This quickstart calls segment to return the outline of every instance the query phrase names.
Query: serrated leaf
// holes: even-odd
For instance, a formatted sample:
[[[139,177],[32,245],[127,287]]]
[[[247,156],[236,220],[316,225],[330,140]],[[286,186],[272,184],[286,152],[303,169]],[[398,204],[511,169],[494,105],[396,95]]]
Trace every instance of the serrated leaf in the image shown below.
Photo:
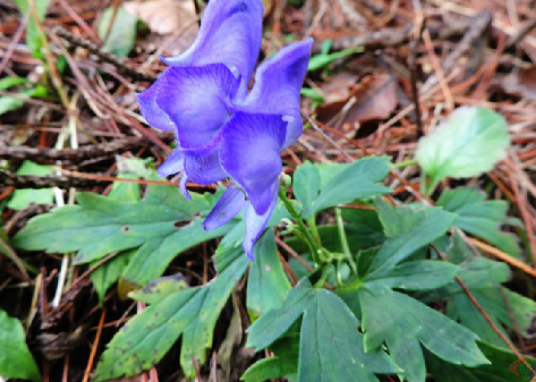
[[[426,353],[426,362],[436,382],[529,382],[533,381],[533,377],[525,365],[512,353],[485,343],[480,343],[480,347],[485,356],[491,361],[491,364],[481,366],[474,368],[467,368],[445,362],[429,353]],[[536,359],[527,357],[526,360],[531,364],[533,368],[536,368]]]
[[[42,39],[45,37],[39,31],[34,17],[32,12],[30,12],[29,4],[29,0],[13,0],[23,14],[25,15],[29,14],[29,18],[26,29],[26,44],[31,51],[33,57],[40,58],[44,55],[41,51],[43,44]],[[43,23],[50,0],[34,0],[35,8],[39,21]]]
[[[244,274],[248,263],[245,256],[241,256],[206,286],[177,291],[172,288],[167,288],[171,293],[164,297],[161,291],[148,290],[149,296],[146,301],[155,302],[127,323],[123,329],[112,339],[102,357],[94,374],[94,382],[103,381],[127,375],[135,375],[153,366],[162,358],[182,334],[182,340],[180,362],[185,375],[192,378],[196,375],[192,360],[194,356],[199,364],[206,362],[206,350],[212,346],[213,332],[216,322],[236,283]],[[134,295],[143,300],[143,291]]]
[[[500,232],[500,227],[507,219],[506,213],[508,205],[505,201],[497,200],[486,200],[486,195],[468,187],[460,187],[452,190],[447,190],[443,192],[437,202],[437,206],[441,206],[446,210],[458,214],[454,224],[463,230],[471,234],[484,239],[498,248],[514,256],[519,257],[520,251],[518,246],[514,237],[510,235]]]
[[[291,287],[280,260],[275,242],[273,230],[267,230],[255,246],[255,255],[256,261],[251,264],[248,278],[247,289],[247,308],[253,316],[257,316],[272,309],[279,308]]]
[[[410,382],[424,382],[426,377],[426,369],[422,346],[441,358],[453,364],[460,364],[471,367],[489,363],[476,344],[478,338],[476,334],[438,312],[407,295],[385,288],[376,287],[372,289],[365,287],[358,291],[363,314],[363,327],[365,334],[365,347],[367,351],[379,348],[384,342],[394,360],[404,371],[404,376]],[[384,314],[391,311],[394,314]]]
[[[26,208],[31,204],[53,204],[53,188],[45,188],[43,189],[19,189],[15,190],[8,204],[9,209],[21,210]],[[16,173],[20,175],[33,175],[44,176],[52,174],[53,170],[52,166],[40,165],[30,161],[24,161],[22,165]]]
[[[471,289],[471,293],[494,322],[499,329],[503,327],[518,331],[519,334],[525,337],[529,335],[528,331],[531,327],[533,322],[536,317],[536,302],[530,299],[503,287],[499,286],[495,287],[480,289]],[[477,334],[482,340],[499,347],[508,348],[504,342],[492,328],[480,312],[471,301],[466,294],[459,293],[453,296],[447,306],[447,315],[453,319],[457,320],[465,326]],[[509,337],[504,329],[502,333]]]
[[[127,250],[99,267],[90,275],[93,285],[99,297],[99,302],[102,306],[107,290],[118,281],[125,268],[126,268],[136,250]],[[141,188],[139,184],[135,183],[123,182],[117,181],[112,184],[112,189],[108,195],[109,199],[122,201],[137,202],[141,201]],[[118,178],[139,179],[131,174],[119,174]],[[100,261],[98,260],[91,263],[91,266],[95,265]]]
[[[302,204],[302,215],[306,218],[311,218],[314,212],[313,207],[313,203],[319,193],[321,184],[320,173],[315,165],[308,161],[306,161],[303,165],[299,166],[294,175],[293,184],[293,188],[296,199]]]
[[[115,13],[113,7],[110,7],[105,9],[100,20],[98,28],[99,37],[104,43],[102,48],[105,52],[113,54],[121,58],[126,58],[134,46],[136,38],[136,31],[137,17],[126,11],[123,7],[119,7]]]
[[[454,221],[455,215],[445,211],[440,208],[430,207],[426,207],[418,209],[414,209],[410,207],[402,207],[396,208],[377,198],[375,203],[386,235],[388,238],[383,245],[374,260],[372,266],[373,274],[377,276],[382,274],[420,249],[446,233]]]
[[[16,319],[9,316],[2,310],[0,310],[0,376],[7,378],[29,379],[35,381],[40,381],[41,377],[35,361],[26,344],[24,330],[20,322]]]
[[[489,109],[481,107],[473,107],[465,106],[457,109],[450,115],[446,121],[433,132],[419,141],[416,158],[422,168],[431,178],[431,183],[434,184],[447,177],[462,178],[477,176],[492,169],[494,165],[505,157],[506,151],[510,144],[508,133],[508,126],[504,118],[499,114]]]
[[[400,371],[386,354],[381,351],[364,352],[363,337],[357,330],[358,322],[354,315],[339,297],[327,290],[313,288],[306,282],[302,280],[302,284],[290,291],[281,308],[272,310],[262,315],[249,329],[247,346],[260,350],[272,345],[278,338],[282,337],[297,320],[303,315],[300,333],[300,350],[298,372],[298,382],[378,381],[374,374],[395,373]]]
[[[453,264],[437,260],[422,260],[420,261],[414,261],[403,263],[394,268],[379,278],[371,277],[367,278],[367,286],[372,289],[375,284],[387,287],[417,291],[422,290],[430,290],[445,286],[453,281],[460,267]]]
[[[123,278],[132,283],[142,286],[152,279],[159,277],[173,258],[185,250],[212,238],[220,236],[232,228],[232,223],[209,233],[205,232],[200,219],[212,208],[211,197],[192,193],[192,201],[186,200],[175,187],[159,186],[150,186],[144,199],[138,202],[120,201],[93,193],[81,192],[77,194],[78,205],[72,205],[58,208],[49,213],[40,215],[30,220],[26,227],[16,234],[12,244],[24,250],[45,250],[50,253],[61,253],[78,252],[77,260],[80,264],[100,259],[110,253],[137,248],[136,252],[123,274]]]
[[[381,182],[388,174],[390,169],[390,159],[387,157],[368,157],[359,160],[349,165],[342,171],[336,175],[326,184],[321,187],[320,193],[314,203],[314,213],[318,211],[341,204],[349,203],[359,198],[372,198],[392,191],[389,187],[384,186]]]
[[[378,380],[374,374],[388,374],[400,371],[386,354],[382,350],[364,352],[363,337],[357,330],[358,323],[357,319],[341,299],[330,291],[317,288],[314,292],[315,297],[310,307],[306,309],[302,322],[300,340],[300,353],[298,377],[298,382],[377,382]]]

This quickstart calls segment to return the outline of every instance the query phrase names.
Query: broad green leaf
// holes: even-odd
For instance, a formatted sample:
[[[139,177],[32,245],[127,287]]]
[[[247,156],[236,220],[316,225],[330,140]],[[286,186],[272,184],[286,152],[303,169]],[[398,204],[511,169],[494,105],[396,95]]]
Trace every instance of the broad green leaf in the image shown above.
[[[459,235],[455,233],[453,236],[453,243],[446,255],[449,261],[459,266],[459,270],[458,275],[468,288],[483,288],[496,287],[509,280],[511,274],[509,266],[503,262],[499,262],[482,257],[475,256],[472,251]],[[464,292],[464,291],[457,281],[452,281],[449,285],[427,293],[419,298],[422,301],[428,303],[447,297]]]
[[[13,87],[26,84],[28,81],[27,79],[22,77],[9,76],[0,79],[0,90],[7,90]]]
[[[99,304],[103,303],[107,290],[118,281],[125,268],[126,268],[135,252],[134,250],[127,250],[109,261],[103,264],[90,275],[93,285],[99,297]],[[108,198],[121,201],[138,202],[141,200],[141,189],[140,185],[136,183],[132,183],[116,181],[112,184],[112,189],[108,195]],[[122,178],[137,179],[137,177],[130,174],[120,174],[118,177]],[[91,267],[100,261],[99,259],[91,263]]]
[[[430,290],[445,286],[454,280],[454,278],[458,271],[459,267],[453,264],[437,260],[423,260],[419,261],[414,261],[403,263],[394,268],[380,278],[371,277],[367,278],[367,287],[374,288],[374,284],[394,288],[417,291],[422,290]]]
[[[346,169],[336,175],[326,184],[322,186],[319,195],[314,203],[314,213],[318,211],[341,204],[349,203],[359,198],[372,198],[390,192],[391,189],[381,184],[381,181],[388,175],[390,159],[387,157],[368,157],[359,160],[347,166]]]
[[[34,13],[30,11],[29,4],[30,4],[29,0],[14,0],[15,3],[19,8],[21,12],[25,17],[29,17],[26,29],[26,44],[31,51],[33,57],[39,58],[43,57],[43,53],[41,51],[43,44],[43,38],[46,38],[39,31],[34,17]],[[37,13],[40,22],[44,21],[50,0],[34,0],[36,14]]]
[[[365,347],[366,351],[378,349],[384,342],[394,360],[404,371],[404,376],[410,382],[424,382],[426,377],[426,369],[422,346],[441,358],[451,363],[473,367],[483,364],[489,363],[476,344],[477,335],[439,312],[404,294],[396,292],[388,288],[375,287],[373,288],[362,288],[358,291],[363,313],[363,327],[365,334]]]
[[[376,205],[387,239],[374,259],[372,267],[373,272],[376,276],[384,273],[398,263],[407,258],[415,252],[446,233],[451,226],[456,216],[437,207],[426,207],[418,209],[414,209],[410,207],[402,207],[396,208],[377,198]]]
[[[371,381],[378,382],[374,374],[396,373],[400,371],[383,351],[379,350],[365,353],[363,343],[363,336],[357,331],[358,321],[354,315],[339,297],[327,290],[313,288],[305,280],[290,291],[281,308],[272,310],[262,315],[248,330],[248,337],[247,346],[261,350],[273,344],[281,337],[287,333],[292,325],[303,315],[300,332],[300,347],[298,371],[298,382],[313,382],[317,381],[332,382],[346,381],[350,382]]]
[[[307,160],[303,165],[299,166],[294,175],[293,184],[293,188],[296,199],[302,204],[302,213],[305,218],[311,218],[313,215],[313,202],[316,198],[320,190],[320,174],[316,166]]]
[[[533,377],[527,367],[512,353],[485,343],[480,343],[480,347],[485,356],[490,360],[491,364],[481,366],[474,368],[466,368],[461,366],[448,363],[434,356],[428,352],[426,354],[426,361],[429,369],[433,376],[435,381],[440,382],[527,382],[533,381]],[[527,357],[526,360],[531,364],[533,368],[536,368],[536,359]]]
[[[212,206],[212,196],[206,195],[192,194],[193,200],[189,201],[182,196],[175,187],[161,186],[150,186],[143,200],[136,202],[120,201],[93,193],[81,192],[76,196],[79,204],[58,208],[49,213],[40,215],[30,220],[26,227],[14,236],[13,245],[26,250],[45,250],[49,253],[61,253],[78,252],[77,260],[80,264],[100,259],[110,253],[131,249],[138,248],[128,266],[124,271],[123,278],[131,283],[143,286],[152,279],[160,277],[172,259],[185,250],[212,238],[220,236],[232,228],[232,224],[228,224],[217,230],[207,233],[203,230],[200,216],[206,215]]]
[[[272,309],[279,308],[291,287],[280,260],[274,238],[274,234],[273,230],[267,230],[257,243],[254,250],[256,261],[251,264],[248,278],[247,289],[247,306],[250,313],[255,317]]]
[[[304,311],[313,303],[314,295],[312,288],[306,282],[304,286],[300,285],[290,290],[281,308],[270,310],[259,317],[247,331],[248,332],[247,347],[252,347],[259,351],[268,347],[278,339],[283,336],[292,325],[297,320],[302,316]]]
[[[9,209],[21,210],[26,208],[31,204],[53,204],[53,188],[46,188],[44,189],[19,189],[15,190],[8,204]],[[16,173],[20,175],[30,175],[45,176],[53,173],[53,166],[40,165],[30,161],[24,161],[22,165]]]
[[[202,365],[206,360],[206,350],[212,346],[213,332],[216,322],[236,283],[243,275],[247,266],[247,260],[244,256],[239,258],[206,286],[183,290],[168,285],[165,289],[171,293],[164,297],[161,290],[148,290],[149,295],[146,299],[141,291],[132,295],[142,300],[155,302],[129,321],[119,333],[115,335],[102,356],[93,377],[95,382],[139,374],[158,363],[182,334],[180,364],[186,376],[192,379],[195,375],[192,357],[196,358],[198,363]]]
[[[35,361],[26,344],[24,330],[20,322],[16,319],[9,316],[2,310],[0,310],[0,376],[7,378],[29,379],[35,381],[40,381],[41,377]]]
[[[363,340],[363,335],[357,331],[358,322],[355,316],[340,298],[328,290],[322,289],[317,289],[313,292],[315,297],[311,305],[306,310],[302,321],[298,378],[298,382],[377,382],[378,380],[374,374],[386,374],[395,373],[400,371],[386,354],[381,350],[364,351]]]
[[[497,162],[503,159],[510,144],[510,140],[508,136],[508,126],[504,118],[499,114],[489,109],[481,107],[471,107],[465,106],[455,110],[444,123],[433,132],[419,141],[416,158],[422,168],[431,179],[431,183],[435,184],[446,177],[463,178],[478,176],[485,172],[490,171]]]
[[[504,327],[518,331],[521,336],[528,337],[532,324],[536,317],[536,302],[530,299],[503,287],[499,286],[495,287],[480,289],[471,289],[472,294],[499,328]],[[485,319],[466,294],[460,293],[452,297],[447,306],[447,313],[449,317],[460,322],[465,326],[477,334],[482,340],[499,347],[506,347],[506,345]],[[503,333],[508,336],[504,330]]]
[[[510,235],[500,232],[500,227],[507,219],[506,213],[508,205],[505,201],[495,200],[486,200],[486,195],[468,187],[459,187],[459,188],[444,191],[438,200],[437,205],[442,207],[446,210],[454,213],[458,215],[454,224],[463,230],[471,234],[484,239],[498,248],[514,256],[519,257],[520,251],[518,246],[514,237]]]
[[[123,7],[119,7],[115,13],[115,18],[113,6],[105,9],[100,20],[98,28],[99,37],[104,43],[102,49],[106,52],[113,54],[121,58],[126,58],[134,46],[136,38],[136,31],[137,17],[126,11]],[[111,27],[109,23],[113,23]]]

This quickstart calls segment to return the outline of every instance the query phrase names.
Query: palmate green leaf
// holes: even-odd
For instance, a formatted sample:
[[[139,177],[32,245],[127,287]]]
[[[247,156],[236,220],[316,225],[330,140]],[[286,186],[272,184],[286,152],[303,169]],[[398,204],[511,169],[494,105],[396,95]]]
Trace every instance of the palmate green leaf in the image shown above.
[[[484,239],[498,248],[514,256],[519,257],[520,251],[518,246],[514,237],[510,235],[500,232],[500,227],[507,219],[506,213],[508,205],[505,201],[495,200],[486,200],[486,195],[468,187],[460,187],[452,190],[447,190],[443,192],[437,202],[437,205],[442,207],[446,210],[457,214],[454,225],[471,234]]]
[[[500,286],[480,289],[471,289],[472,294],[494,322],[498,328],[507,328],[518,331],[520,335],[527,337],[531,328],[533,322],[536,317],[536,302],[519,294]],[[458,293],[449,300],[447,307],[447,315],[453,319],[458,321],[465,326],[474,332],[479,335],[480,339],[496,346],[506,348],[508,347],[499,336],[492,328],[480,312],[471,301],[465,293]],[[504,329],[503,333],[508,336]]]
[[[248,278],[247,289],[247,307],[251,315],[256,317],[263,313],[275,308],[279,308],[286,295],[291,288],[291,285],[283,269],[276,247],[273,230],[267,230],[254,247],[256,261],[251,264]]]
[[[99,37],[104,43],[102,48],[105,52],[113,54],[121,58],[126,58],[134,46],[136,38],[136,31],[137,17],[134,15],[126,11],[123,7],[119,7],[114,18],[114,11],[113,6],[105,9],[100,20],[98,28]],[[113,25],[109,25],[113,22]]]
[[[330,382],[349,381],[347,382],[378,381],[374,374],[383,374],[400,372],[388,356],[381,350],[364,353],[363,337],[357,330],[358,322],[355,316],[340,298],[328,290],[312,288],[307,282],[302,282],[299,286],[291,290],[281,308],[272,310],[264,314],[249,328],[247,346],[261,350],[274,344],[277,339],[283,336],[296,321],[303,315],[300,332],[300,349],[298,371],[298,382],[313,382],[317,381]]]
[[[11,378],[26,379],[34,381],[40,381],[41,377],[35,361],[26,344],[24,330],[21,324],[17,319],[9,317],[6,312],[0,309],[0,376],[7,378]]]
[[[136,251],[131,249],[123,252],[111,260],[103,264],[91,273],[90,277],[94,287],[99,297],[99,303],[102,304],[104,300],[107,291],[111,286],[117,282]],[[139,184],[115,181],[113,184],[112,189],[108,195],[108,198],[121,201],[138,202],[141,200],[141,188]],[[117,177],[121,178],[138,179],[137,177],[131,174],[121,174]],[[96,260],[90,264],[94,267],[100,260]]]
[[[422,260],[403,263],[394,268],[381,277],[368,277],[366,281],[368,287],[373,289],[376,284],[380,286],[416,291],[430,290],[445,286],[454,280],[454,278],[458,272],[459,267],[453,264],[437,260]]]
[[[293,188],[296,199],[302,204],[302,215],[306,218],[311,218],[313,215],[313,202],[317,197],[320,190],[321,181],[319,169],[309,161],[306,161],[303,165],[299,166],[294,174],[294,178],[293,180],[294,184]]]
[[[410,382],[424,382],[426,377],[426,366],[421,345],[445,361],[470,367],[490,363],[478,347],[476,342],[478,338],[474,333],[442,314],[407,295],[392,290],[388,288],[375,286],[374,288],[362,288],[358,291],[363,314],[363,328],[365,332],[365,349],[368,351],[380,348],[384,342],[394,360],[404,371],[404,376]]]
[[[390,157],[366,157],[346,166],[346,168],[333,177],[325,184],[321,186],[320,193],[317,198],[313,203],[313,209],[315,213],[321,210],[341,204],[349,203],[360,198],[372,198],[389,192],[392,190],[380,183],[388,175],[390,167]]]
[[[78,252],[77,261],[83,263],[95,261],[110,253],[138,248],[122,276],[128,282],[142,286],[151,280],[162,275],[169,263],[180,253],[203,242],[222,235],[234,227],[232,223],[209,233],[205,232],[202,226],[201,219],[212,207],[214,200],[212,195],[192,194],[192,201],[186,200],[175,187],[161,186],[150,186],[147,191],[144,199],[138,202],[119,201],[111,198],[87,192],[80,192],[77,196],[78,205],[72,205],[58,208],[49,213],[40,215],[32,219],[13,239],[13,245],[21,249],[30,250],[45,250],[50,253],[61,253]]]
[[[419,141],[416,158],[422,168],[431,179],[431,183],[435,184],[446,177],[463,178],[477,176],[492,169],[495,164],[506,156],[506,150],[510,144],[508,133],[508,126],[504,118],[499,114],[489,109],[481,107],[471,107],[465,106],[455,110],[444,123],[433,132]]]
[[[148,369],[159,361],[182,334],[182,340],[180,362],[184,372],[190,379],[196,375],[191,357],[195,357],[199,364],[206,362],[206,350],[212,346],[213,332],[216,322],[236,283],[243,276],[248,264],[247,258],[243,255],[235,257],[236,261],[232,262],[226,269],[206,286],[183,290],[184,282],[180,279],[176,280],[164,279],[164,287],[154,283],[143,291],[130,294],[135,298],[152,304],[131,320],[125,326],[110,342],[99,363],[94,375],[95,382],[116,378],[126,375],[134,375]],[[175,280],[179,285],[172,285]]]
[[[474,368],[467,368],[457,365],[447,363],[427,352],[426,359],[428,367],[433,376],[435,381],[442,382],[532,382],[534,377],[525,365],[519,361],[515,354],[485,343],[480,343],[480,347],[484,354],[491,362],[489,365],[485,365]],[[536,368],[536,359],[527,357],[526,360],[531,364],[533,368]]]
[[[410,207],[404,207],[396,208],[388,204],[380,199],[375,202],[387,239],[374,259],[371,268],[375,276],[382,275],[397,264],[407,258],[421,248],[432,242],[446,233],[454,221],[456,215],[435,207],[423,207],[418,209],[414,209]]]

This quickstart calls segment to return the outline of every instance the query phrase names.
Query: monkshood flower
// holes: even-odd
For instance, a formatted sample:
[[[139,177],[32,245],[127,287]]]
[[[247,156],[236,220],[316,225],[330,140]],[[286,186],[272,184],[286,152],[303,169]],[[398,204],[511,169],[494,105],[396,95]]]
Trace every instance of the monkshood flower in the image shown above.
[[[244,210],[246,225],[244,249],[248,258],[253,259],[253,246],[266,226],[277,200],[278,188],[278,177],[282,170],[281,151],[296,141],[303,131],[299,110],[300,91],[309,63],[312,39],[293,44],[281,50],[276,56],[260,65],[256,72],[252,89],[248,93],[248,85],[256,64],[260,50],[263,12],[261,0],[211,0],[206,8],[198,36],[192,46],[181,55],[162,59],[169,66],[151,87],[138,96],[141,112],[152,127],[175,132],[178,145],[159,169],[159,175],[163,177],[183,172],[179,189],[190,199],[186,186],[188,181],[206,185],[229,178],[231,184],[204,222],[205,230],[217,229]]]

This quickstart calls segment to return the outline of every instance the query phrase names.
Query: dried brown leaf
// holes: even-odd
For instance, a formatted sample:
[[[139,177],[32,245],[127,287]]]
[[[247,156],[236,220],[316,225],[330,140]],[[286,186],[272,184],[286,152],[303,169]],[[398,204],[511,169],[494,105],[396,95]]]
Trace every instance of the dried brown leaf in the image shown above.
[[[168,34],[176,32],[194,23],[197,17],[194,2],[190,0],[152,0],[146,2],[132,1],[124,3],[124,7],[129,13],[133,14],[146,23],[153,32],[160,34]]]

